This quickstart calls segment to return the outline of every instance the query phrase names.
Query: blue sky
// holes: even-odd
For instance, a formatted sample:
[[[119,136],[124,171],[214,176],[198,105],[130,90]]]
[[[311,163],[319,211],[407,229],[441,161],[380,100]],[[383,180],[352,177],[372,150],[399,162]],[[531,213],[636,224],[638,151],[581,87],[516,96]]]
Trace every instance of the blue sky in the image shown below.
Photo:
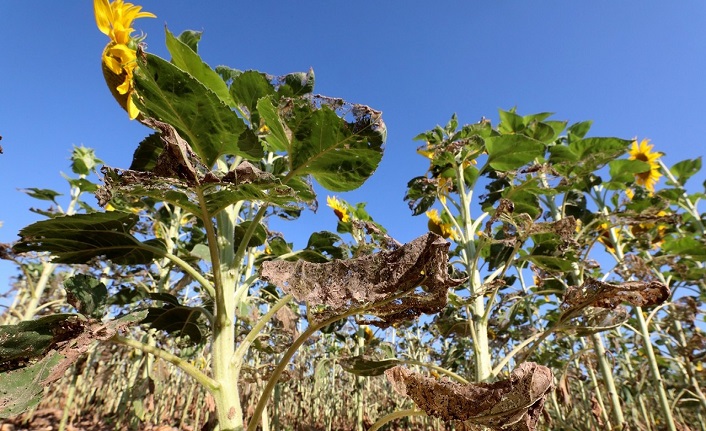
[[[137,20],[136,29],[146,32],[149,52],[168,57],[164,43],[164,24],[177,34],[186,29],[204,30],[199,53],[212,67],[221,64],[244,70],[256,69],[276,75],[315,68],[316,92],[381,109],[389,131],[385,155],[377,173],[359,190],[342,196],[351,202],[368,201],[368,211],[403,243],[427,231],[424,217],[412,218],[403,197],[408,179],[424,173],[429,163],[414,152],[419,144],[411,138],[456,114],[462,123],[477,122],[483,115],[497,122],[497,110],[516,106],[520,114],[552,111],[557,119],[570,121],[593,120],[592,136],[648,137],[669,164],[704,154],[703,131],[706,58],[706,2],[687,0],[670,4],[654,1],[444,1],[440,2],[404,1],[217,1],[146,1],[139,3],[158,18]],[[68,160],[73,144],[94,147],[99,157],[113,167],[128,167],[136,145],[150,130],[129,119],[109,94],[100,70],[100,54],[108,39],[95,26],[91,1],[3,0],[0,4],[0,34],[4,42],[0,71],[0,132],[4,154],[0,156],[1,243],[14,241],[19,229],[41,217],[27,211],[30,206],[45,206],[16,190],[27,187],[50,188],[67,191],[59,172],[70,172]],[[325,208],[325,192],[321,193],[319,214],[307,214],[295,223],[277,224],[276,229],[304,237],[315,230],[335,230],[335,217]],[[0,292],[14,270],[11,264],[0,261]],[[691,180],[693,190],[704,180],[704,173]]]

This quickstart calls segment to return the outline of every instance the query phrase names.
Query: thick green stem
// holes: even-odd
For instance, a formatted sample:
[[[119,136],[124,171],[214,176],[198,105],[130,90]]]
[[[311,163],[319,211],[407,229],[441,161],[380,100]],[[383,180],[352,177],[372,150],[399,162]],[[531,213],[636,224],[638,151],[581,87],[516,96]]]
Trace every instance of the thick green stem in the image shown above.
[[[231,359],[235,350],[235,315],[234,293],[237,276],[232,259],[233,255],[234,228],[237,214],[233,215],[233,206],[225,209],[217,215],[218,233],[214,227],[211,216],[208,212],[202,190],[197,186],[196,190],[201,210],[212,264],[215,293],[215,323],[213,327],[212,344],[212,364],[213,378],[218,384],[217,390],[212,393],[216,406],[218,421],[222,431],[241,430],[243,426],[243,417],[235,374]]]
[[[669,403],[667,395],[651,342],[648,326],[643,315],[642,307],[637,306],[635,312],[638,323],[638,329],[643,339],[644,347],[647,354],[650,369],[653,375],[655,389],[658,393],[659,403],[665,418],[669,431],[676,431],[676,427]],[[624,254],[615,228],[611,227],[608,231],[611,240],[615,247],[615,251],[614,255],[618,264],[624,266]],[[597,201],[603,212],[607,215],[607,208],[601,197],[597,196]]]
[[[643,338],[644,346],[647,355],[648,361],[654,380],[654,385],[658,393],[659,403],[666,420],[669,431],[677,431],[666,391],[664,387],[664,383],[660,372],[655,354],[650,339],[649,329],[643,315],[642,307],[635,307],[635,312],[638,323],[638,328]]]
[[[616,388],[611,367],[606,358],[606,351],[602,339],[598,333],[593,333],[591,338],[597,358],[601,375],[607,390],[612,409],[611,413],[620,430],[624,426],[625,421],[619,397]]]
[[[456,184],[461,202],[461,217],[463,225],[463,244],[466,268],[469,275],[469,291],[474,298],[468,310],[470,310],[469,323],[472,334],[475,365],[475,381],[480,382],[485,381],[491,377],[492,369],[488,333],[488,323],[484,296],[482,291],[483,287],[479,271],[475,263],[477,259],[474,238],[475,234],[473,230],[474,226],[471,214],[472,189],[467,192],[462,166],[458,165],[456,174],[457,178]]]

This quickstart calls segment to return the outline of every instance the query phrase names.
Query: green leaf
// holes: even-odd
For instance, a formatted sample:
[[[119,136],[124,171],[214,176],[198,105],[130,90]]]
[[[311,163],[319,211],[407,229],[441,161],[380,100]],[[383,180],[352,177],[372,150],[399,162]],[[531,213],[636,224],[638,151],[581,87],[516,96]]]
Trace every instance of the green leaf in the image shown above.
[[[375,360],[367,358],[363,356],[356,356],[354,357],[344,358],[339,360],[339,363],[344,370],[350,373],[360,376],[378,376],[383,374],[387,370],[403,362],[395,358],[380,360]]]
[[[26,188],[28,189],[22,189],[23,192],[36,199],[50,201],[56,203],[56,196],[62,196],[62,194],[50,189]]]
[[[25,411],[39,404],[46,385],[45,382],[53,372],[55,367],[65,358],[58,353],[54,352],[39,361],[29,366],[2,373],[0,380],[0,419],[15,417]]]
[[[572,124],[567,130],[569,135],[569,141],[572,142],[578,139],[579,140],[585,137],[585,136],[589,131],[593,121],[588,121],[580,122]]]
[[[297,72],[288,74],[278,79],[279,85],[277,88],[277,93],[282,97],[293,97],[302,96],[313,92],[315,81],[315,77],[313,69],[311,69],[307,72]]]
[[[178,67],[189,74],[207,88],[217,95],[220,100],[225,104],[232,107],[234,106],[234,102],[230,95],[228,87],[223,79],[201,59],[194,49],[179,39],[175,38],[171,32],[165,26],[166,42],[167,48],[172,56],[172,62]]]
[[[650,170],[650,165],[644,161],[634,160],[619,159],[617,160],[613,160],[609,162],[609,172],[611,176],[611,181],[622,183],[630,183],[634,181],[634,174],[645,172]]]
[[[325,256],[327,255],[331,258],[336,259],[344,259],[344,254],[342,248],[335,245],[342,243],[341,237],[334,233],[326,231],[321,231],[319,232],[315,232],[310,235],[306,248],[320,253]]]
[[[503,135],[486,138],[486,147],[489,156],[488,162],[493,169],[503,172],[516,169],[529,163],[536,158],[543,156],[545,149],[544,144],[528,137],[521,135]]]
[[[264,244],[267,238],[268,234],[267,229],[262,224],[258,224],[253,234],[248,243],[247,247],[256,247]],[[243,240],[246,232],[250,227],[252,223],[251,221],[245,221],[235,226],[234,231],[234,245],[236,249],[240,246],[240,244]]]
[[[176,128],[181,137],[185,139],[206,166],[212,167],[219,155],[235,155],[254,160],[261,158],[264,153],[259,143],[246,142],[248,146],[241,144],[241,137],[247,128],[244,122],[210,90],[190,75],[172,64],[154,55],[146,54],[146,61],[140,59],[140,66],[135,73],[135,86],[138,97],[134,97],[135,102],[140,110],[147,115],[168,123]]]
[[[360,186],[370,177],[377,167],[382,157],[383,143],[386,137],[386,129],[379,112],[362,105],[351,105],[339,100],[323,99],[321,107],[317,108],[307,101],[303,100],[291,101],[291,106],[280,106],[280,111],[286,110],[285,122],[292,133],[292,142],[289,150],[290,176],[312,175],[324,188],[333,191],[350,191]],[[352,122],[348,122],[339,116],[328,104],[340,104],[353,116]]]
[[[270,82],[266,74],[256,71],[251,70],[245,72],[234,78],[230,88],[230,94],[235,102],[246,107],[250,113],[255,111],[258,100],[262,98],[276,93],[274,86]]]
[[[161,243],[141,242],[129,233],[138,221],[138,215],[114,211],[105,213],[78,214],[69,216],[63,216],[37,222],[22,229],[19,234],[21,239],[13,248],[17,252],[44,251],[52,253],[55,257],[54,261],[60,263],[86,263],[97,256],[112,260],[115,264],[147,264],[152,262],[158,255],[146,246],[165,248]]]
[[[164,143],[161,138],[161,133],[157,132],[150,135],[139,144],[133,155],[133,159],[129,169],[144,172],[150,171],[155,167],[157,159],[164,149]]]
[[[568,146],[560,145],[553,146],[549,148],[550,154],[549,162],[552,163],[557,171],[564,175],[569,175],[581,177],[588,175],[624,154],[632,141],[615,138],[608,138],[599,137],[595,138],[587,138],[576,141],[572,141]]]
[[[74,147],[71,159],[72,162],[71,167],[73,172],[79,175],[88,175],[96,169],[96,166],[103,163],[103,161],[97,158],[93,149],[82,146],[78,147]]]
[[[702,260],[706,259],[706,244],[693,237],[686,236],[675,237],[670,237],[666,238],[662,246],[662,250],[667,253],[680,256],[689,256],[693,258]]]
[[[288,150],[290,146],[290,140],[287,136],[283,123],[278,114],[277,108],[274,105],[271,97],[266,97],[258,100],[257,105],[257,110],[263,120],[269,129],[269,133],[265,136],[265,140],[267,143],[270,151],[278,152],[283,152]]]
[[[67,301],[82,314],[88,316],[99,319],[103,316],[108,296],[108,292],[106,286],[97,279],[93,277],[82,274],[78,274],[64,281],[64,287],[67,292]]]
[[[682,186],[686,183],[688,179],[701,170],[702,164],[701,156],[695,159],[687,159],[679,162],[672,166],[670,170],[677,180],[679,184],[678,185]],[[672,185],[671,181],[669,181],[668,184]]]
[[[550,271],[560,271],[564,272],[572,270],[572,262],[564,258],[551,256],[537,255],[527,255],[519,260],[527,260],[533,263],[539,267],[545,270]]]
[[[525,122],[523,121],[523,117],[517,114],[513,111],[507,111],[499,110],[500,123],[498,126],[498,130],[502,133],[507,134],[519,132],[523,130],[525,126]]]
[[[149,324],[151,328],[164,331],[174,336],[181,337],[188,337],[192,343],[199,344],[203,338],[203,334],[200,323],[198,321],[202,311],[198,308],[183,306],[181,305],[177,306],[167,303],[162,308],[152,307],[149,308],[147,317],[140,323]]]
[[[198,44],[202,36],[203,32],[190,30],[184,30],[178,37],[179,41],[183,42],[185,44],[196,53],[198,52]]]
[[[11,369],[33,359],[44,355],[57,343],[65,340],[64,335],[54,329],[58,327],[71,328],[71,322],[79,317],[75,314],[65,314],[61,313],[46,316],[33,320],[21,322],[15,325],[0,325],[0,370]]]

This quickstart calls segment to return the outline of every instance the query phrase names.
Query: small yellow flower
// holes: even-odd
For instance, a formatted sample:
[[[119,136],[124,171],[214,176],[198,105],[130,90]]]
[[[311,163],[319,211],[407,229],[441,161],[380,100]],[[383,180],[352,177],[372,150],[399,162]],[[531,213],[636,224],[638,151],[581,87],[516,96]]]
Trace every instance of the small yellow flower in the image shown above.
[[[103,72],[112,94],[121,105],[128,112],[130,119],[134,119],[139,115],[139,111],[132,100],[133,86],[133,72],[137,65],[136,60],[135,40],[131,36],[133,31],[132,24],[135,19],[148,17],[155,18],[154,14],[147,12],[141,12],[141,7],[119,0],[115,0],[111,3],[106,0],[94,0],[94,10],[97,25],[100,31],[108,36],[111,40],[106,46],[102,55]]]
[[[663,223],[646,222],[648,223],[641,223],[631,226],[631,233],[635,236],[641,236],[656,228],[654,235],[651,239],[651,244],[654,249],[659,249],[664,241],[668,227]],[[655,214],[659,217],[666,217],[668,213],[662,210]]]
[[[440,202],[445,205],[447,197],[448,197],[450,192],[453,187],[453,179],[444,177],[439,177],[437,184],[437,192]]]
[[[638,146],[637,139],[635,139],[629,152],[630,155],[629,160],[639,160],[647,163],[650,165],[650,169],[644,172],[635,174],[637,184],[644,186],[650,193],[654,192],[654,187],[662,175],[659,171],[660,168],[658,160],[663,154],[658,152],[652,152],[653,145],[649,145],[649,140],[643,139]]]
[[[611,239],[610,230],[611,228],[608,222],[604,222],[597,226],[597,231],[599,232],[598,241],[602,243],[606,248],[609,252],[615,252],[615,245]],[[619,231],[615,231],[615,236],[618,241],[620,240],[621,236]]]
[[[426,144],[426,148],[422,149],[422,147],[417,148],[417,153],[427,158],[431,161],[433,161],[435,152],[430,143],[427,140]]]
[[[456,241],[457,237],[454,227],[451,223],[444,223],[441,219],[437,210],[435,209],[431,209],[425,213],[428,218],[428,230],[445,238],[450,238]]]
[[[350,221],[350,214],[347,206],[345,203],[334,196],[334,197],[327,196],[327,206],[332,208],[335,214],[341,222],[345,223]]]

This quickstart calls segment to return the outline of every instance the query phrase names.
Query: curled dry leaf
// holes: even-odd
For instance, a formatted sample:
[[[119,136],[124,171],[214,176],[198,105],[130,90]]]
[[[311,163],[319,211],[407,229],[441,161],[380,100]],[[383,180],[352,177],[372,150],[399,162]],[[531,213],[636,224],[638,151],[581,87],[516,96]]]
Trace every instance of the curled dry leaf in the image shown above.
[[[589,306],[610,309],[614,309],[624,302],[641,307],[657,305],[665,301],[670,296],[670,289],[662,283],[657,281],[646,282],[638,281],[631,281],[618,284],[605,283],[589,277],[581,286],[573,286],[568,288],[562,306],[562,320],[574,317],[577,312]]]
[[[409,370],[401,366],[396,366],[384,372],[396,392],[413,400],[415,404],[429,415],[439,417],[447,421],[463,421],[470,425],[483,425],[496,430],[527,431],[535,430],[547,396],[553,388],[553,373],[549,368],[530,362],[520,364],[507,379],[493,383],[462,384],[445,380],[440,381]]]
[[[325,306],[323,310],[312,313],[313,322],[321,322],[352,309],[366,306],[365,313],[375,315],[380,319],[362,322],[384,327],[416,317],[423,313],[437,313],[447,304],[447,289],[459,285],[465,280],[450,279],[447,268],[449,243],[434,233],[428,233],[392,251],[384,251],[371,255],[348,260],[339,260],[323,263],[276,261],[263,262],[261,269],[262,280],[271,282],[292,295],[299,301],[305,301],[311,306]],[[412,292],[417,286],[422,286],[423,290]]]

